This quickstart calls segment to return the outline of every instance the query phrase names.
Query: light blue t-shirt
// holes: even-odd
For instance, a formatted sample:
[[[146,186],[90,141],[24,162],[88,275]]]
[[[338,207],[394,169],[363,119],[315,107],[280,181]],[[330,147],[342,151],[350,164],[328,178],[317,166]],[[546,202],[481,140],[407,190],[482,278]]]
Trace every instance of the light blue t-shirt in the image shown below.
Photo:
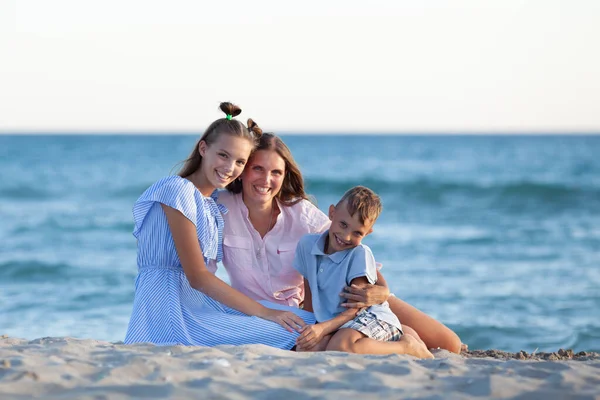
[[[333,318],[347,309],[340,305],[343,299],[339,295],[345,286],[349,286],[352,280],[358,277],[366,277],[371,284],[375,284],[377,280],[377,271],[374,257],[369,247],[362,244],[356,247],[328,255],[324,252],[326,239],[329,232],[328,230],[320,234],[309,234],[302,237],[297,246],[293,266],[309,283],[312,295],[312,303],[315,316],[317,321],[322,322]],[[390,309],[389,304],[386,302],[380,305],[371,306],[368,310],[376,315],[378,319],[385,321],[401,330],[400,322]]]

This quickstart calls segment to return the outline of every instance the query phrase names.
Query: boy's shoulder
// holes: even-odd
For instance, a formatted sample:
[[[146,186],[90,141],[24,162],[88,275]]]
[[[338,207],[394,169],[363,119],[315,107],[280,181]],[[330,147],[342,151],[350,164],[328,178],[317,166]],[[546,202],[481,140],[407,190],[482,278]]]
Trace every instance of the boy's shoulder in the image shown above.
[[[360,257],[366,257],[375,259],[372,251],[369,246],[361,243],[349,251],[351,252],[350,253],[349,255],[353,258]]]
[[[374,284],[377,282],[377,268],[374,256],[371,250],[367,245],[361,244],[352,249],[348,257],[347,268],[348,272],[347,281],[350,282],[355,278],[362,277],[366,277],[369,283]]]

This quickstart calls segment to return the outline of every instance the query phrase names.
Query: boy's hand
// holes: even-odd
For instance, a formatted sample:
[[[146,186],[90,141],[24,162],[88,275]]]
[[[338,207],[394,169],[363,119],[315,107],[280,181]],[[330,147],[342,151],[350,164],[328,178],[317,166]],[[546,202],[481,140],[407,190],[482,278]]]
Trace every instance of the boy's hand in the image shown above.
[[[310,350],[315,346],[323,339],[324,335],[324,328],[318,324],[312,325],[306,325],[299,330],[300,334],[296,341],[296,345],[300,348],[304,350]]]

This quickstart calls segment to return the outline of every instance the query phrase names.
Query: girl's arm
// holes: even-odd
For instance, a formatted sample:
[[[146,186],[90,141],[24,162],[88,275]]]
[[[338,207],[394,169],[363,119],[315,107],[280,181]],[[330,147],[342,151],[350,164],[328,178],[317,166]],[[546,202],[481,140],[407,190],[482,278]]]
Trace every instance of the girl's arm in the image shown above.
[[[161,204],[166,216],[175,245],[179,257],[185,274],[191,287],[228,306],[248,315],[260,317],[278,323],[289,331],[296,330],[305,325],[304,321],[292,312],[273,310],[262,305],[234,289],[214,275],[206,267],[199,243],[196,228],[193,223],[177,210],[168,206]]]
[[[344,288],[344,292],[340,293],[340,296],[348,300],[341,304],[341,306],[349,308],[359,308],[368,307],[377,304],[381,304],[387,300],[390,294],[390,292],[386,282],[382,274],[377,269],[377,281],[375,285],[369,284],[367,280],[362,281],[359,283],[352,282],[351,286]]]

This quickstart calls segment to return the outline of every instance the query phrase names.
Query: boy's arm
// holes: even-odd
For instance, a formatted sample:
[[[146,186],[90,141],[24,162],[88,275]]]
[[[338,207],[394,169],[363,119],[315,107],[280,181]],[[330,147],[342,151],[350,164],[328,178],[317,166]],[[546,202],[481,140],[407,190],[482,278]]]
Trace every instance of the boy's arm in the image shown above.
[[[334,332],[339,329],[342,325],[351,320],[354,319],[359,310],[364,307],[353,307],[352,309],[346,310],[335,317],[329,320],[319,324],[323,325],[324,330],[324,334],[328,334]],[[351,286],[362,287],[370,284],[367,278],[365,276],[354,278],[351,282]]]
[[[359,308],[368,307],[377,304],[381,304],[387,300],[390,294],[387,283],[377,267],[377,264],[369,248],[360,253],[353,259],[354,263],[350,278],[357,277],[365,278],[355,283],[354,278],[350,283],[350,285],[346,286],[340,296],[347,300],[340,305],[347,308]]]
[[[377,270],[377,281],[375,284],[371,284],[367,281],[356,284],[352,284],[344,288],[344,291],[339,295],[347,300],[340,305],[347,308],[357,308],[368,307],[377,304],[381,304],[387,300],[390,294],[390,292],[386,282],[382,274]]]
[[[310,350],[321,341],[323,337],[336,331],[343,325],[355,317],[359,310],[360,309],[354,308],[345,311],[333,318],[313,325],[306,325],[300,330],[300,334],[296,341],[298,347],[306,350]],[[312,299],[310,286],[307,280],[305,278],[305,301],[304,309],[308,311],[312,311]],[[366,276],[353,279],[352,283],[359,283],[363,279],[368,283]],[[310,310],[306,309],[310,306]],[[306,300],[310,297],[310,300]]]
[[[323,331],[322,334],[324,336],[328,334],[332,333],[336,331],[343,325],[347,322],[355,318],[355,317],[359,309],[353,309],[351,310],[346,310],[335,317],[329,320],[322,322],[318,323]],[[305,326],[308,327],[309,325]],[[300,331],[303,332],[303,330]]]
[[[326,336],[336,331],[344,324],[354,318],[359,310],[357,309],[351,309],[343,312],[337,316],[329,320],[312,325],[306,325],[299,330],[300,334],[296,341],[298,348],[305,350],[310,350],[314,347]]]
[[[305,277],[304,279],[304,294],[303,309],[310,312],[314,312],[313,306],[312,303],[312,295],[308,281]]]

